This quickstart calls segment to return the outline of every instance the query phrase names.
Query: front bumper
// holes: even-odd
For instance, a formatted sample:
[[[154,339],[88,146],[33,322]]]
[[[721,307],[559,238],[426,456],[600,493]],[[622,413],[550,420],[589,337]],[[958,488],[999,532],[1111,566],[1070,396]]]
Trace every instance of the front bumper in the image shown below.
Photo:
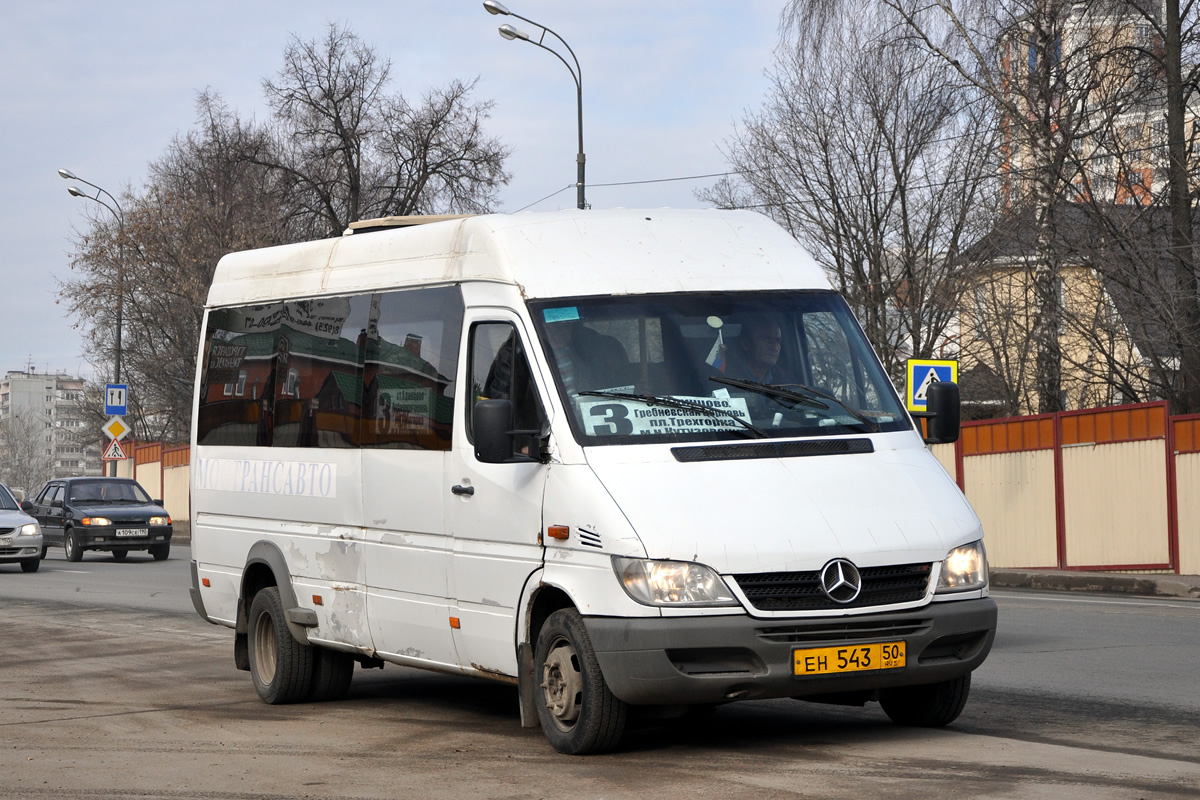
[[[983,663],[994,640],[998,607],[991,597],[931,604],[922,608],[855,616],[763,620],[744,615],[733,616],[637,618],[585,617],[584,621],[604,677],[615,697],[632,704],[679,704],[718,703],[736,699],[803,697],[939,682],[967,674]],[[906,642],[906,666],[898,671],[853,673],[799,678],[792,673],[793,651],[799,647],[839,646],[900,640]]]
[[[43,545],[43,538],[39,535],[31,537],[20,537],[10,542],[0,542],[0,563],[12,563],[34,559],[40,559]]]
[[[78,527],[73,529],[77,536],[78,545],[85,550],[143,550],[153,546],[169,544],[173,534],[173,526],[160,526],[147,528],[140,536],[117,536],[115,531],[122,526],[118,525],[92,528]]]

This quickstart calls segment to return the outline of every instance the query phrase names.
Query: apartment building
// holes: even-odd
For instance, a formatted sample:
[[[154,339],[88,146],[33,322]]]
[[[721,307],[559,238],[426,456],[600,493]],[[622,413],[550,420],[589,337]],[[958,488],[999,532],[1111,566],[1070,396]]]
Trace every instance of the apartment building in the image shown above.
[[[99,431],[87,423],[83,410],[85,380],[62,373],[38,373],[31,367],[21,371],[8,371],[0,382],[0,478],[15,488],[32,491],[48,478],[103,474]]]

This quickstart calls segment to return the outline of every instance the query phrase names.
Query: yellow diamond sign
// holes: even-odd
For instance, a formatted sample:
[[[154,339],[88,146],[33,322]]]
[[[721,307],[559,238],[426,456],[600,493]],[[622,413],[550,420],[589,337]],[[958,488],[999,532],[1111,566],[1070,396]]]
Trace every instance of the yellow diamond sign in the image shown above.
[[[131,429],[124,423],[120,417],[114,416],[102,427],[102,431],[108,438],[119,441],[128,434]]]

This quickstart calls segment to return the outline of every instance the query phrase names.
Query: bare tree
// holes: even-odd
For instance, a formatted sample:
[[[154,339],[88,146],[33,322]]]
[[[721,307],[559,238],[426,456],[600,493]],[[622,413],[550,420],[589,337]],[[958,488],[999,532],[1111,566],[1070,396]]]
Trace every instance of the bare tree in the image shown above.
[[[509,176],[502,169],[508,150],[483,132],[490,104],[469,101],[473,83],[456,82],[427,94],[417,106],[386,92],[389,66],[350,31],[332,25],[322,42],[290,41],[279,77],[263,83],[274,118],[265,126],[240,119],[214,91],[199,95],[199,123],[151,164],[146,189],[121,193],[122,218],[93,214],[75,242],[74,277],[62,284],[63,296],[87,337],[90,357],[97,366],[111,364],[115,358],[118,298],[123,317],[121,346],[122,378],[130,384],[131,419],[138,439],[182,441],[189,436],[192,392],[203,307],[216,263],[227,252],[341,233],[352,220],[395,214],[486,211]]]
[[[107,363],[113,357],[116,297],[122,298],[122,377],[130,386],[131,416],[138,439],[185,441],[189,435],[191,396],[203,306],[217,260],[231,250],[282,243],[280,193],[265,168],[246,162],[240,155],[265,137],[230,113],[214,95],[206,93],[199,98],[200,121],[196,129],[172,143],[163,157],[150,165],[149,183],[143,194],[123,193],[124,223],[93,216],[90,230],[78,237],[72,267],[79,276],[63,285],[63,293],[81,324],[85,322],[95,363]]]
[[[1106,284],[1122,283],[1146,310],[1158,309],[1157,319],[1131,318],[1124,321],[1132,328],[1146,327],[1163,335],[1140,337],[1136,343],[1152,374],[1150,394],[1170,398],[1176,411],[1200,410],[1200,302],[1192,234],[1191,181],[1195,179],[1185,124],[1200,70],[1183,71],[1184,54],[1200,48],[1196,9],[1191,2],[1132,0],[983,0],[955,4],[945,0],[883,0],[901,15],[907,31],[992,99],[999,110],[1006,139],[1002,153],[1012,177],[1011,206],[1030,205],[1037,237],[1028,262],[1037,305],[1031,340],[1037,352],[1036,385],[1039,411],[1059,410],[1063,401],[1062,365],[1088,370],[1060,346],[1064,328],[1086,337],[1091,315],[1071,319],[1062,303],[1062,264],[1080,253],[1055,249],[1063,200],[1088,205],[1097,217],[1092,227],[1110,229],[1102,239],[1116,254],[1094,252],[1091,262]],[[1166,193],[1139,176],[1127,156],[1141,150],[1143,165],[1146,143],[1136,144],[1124,136],[1132,116],[1165,118],[1165,129],[1158,138],[1166,150]],[[1144,222],[1122,232],[1101,218],[1127,219],[1113,208],[1122,202],[1153,206],[1161,202],[1170,220],[1167,239],[1155,243]],[[830,8],[817,0],[797,0],[788,6],[793,17],[815,14],[827,18]],[[1135,387],[1130,368],[1113,367],[1112,383],[1123,395]],[[1165,268],[1155,254],[1165,246],[1174,259]],[[1130,258],[1140,247],[1140,264],[1130,271]],[[1106,354],[1115,366],[1121,348]]]
[[[814,252],[853,307],[890,373],[899,380],[905,358],[941,355],[956,311],[964,244],[981,235],[990,218],[989,156],[995,129],[987,104],[976,104],[947,66],[925,52],[888,36],[898,21],[873,3],[853,3],[845,18],[822,28],[797,31],[781,46],[771,74],[772,87],[762,110],[748,116],[728,147],[728,157],[739,177],[722,181],[699,196],[721,206],[761,206]]]
[[[416,107],[399,94],[387,94],[391,66],[349,30],[331,24],[321,42],[293,37],[284,51],[284,65],[276,79],[264,81],[264,90],[273,113],[272,141],[247,153],[249,160],[279,172],[288,187],[287,197],[291,222],[308,236],[339,235],[350,222],[369,217],[437,212],[486,212],[510,177],[502,168],[509,150],[482,129],[493,103],[472,103],[468,97],[476,82],[453,81],[445,88],[429,91]]]
[[[53,460],[50,454],[54,432],[50,418],[44,414],[26,410],[14,412],[0,421],[0,453],[3,457],[0,461],[0,481],[11,488],[24,490],[27,494],[35,491],[53,477]]]

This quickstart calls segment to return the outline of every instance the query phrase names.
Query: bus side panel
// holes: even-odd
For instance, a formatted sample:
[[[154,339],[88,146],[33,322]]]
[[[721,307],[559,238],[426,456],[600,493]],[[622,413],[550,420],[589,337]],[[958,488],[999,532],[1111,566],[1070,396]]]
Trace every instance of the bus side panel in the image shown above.
[[[315,610],[321,625],[313,631],[314,638],[340,642],[358,648],[371,647],[370,633],[365,624],[365,588],[361,488],[361,455],[357,450],[283,448],[199,447],[192,467],[193,551],[200,578],[209,578],[210,586],[200,588],[208,615],[227,624],[233,621],[248,555],[256,542],[271,541],[286,558],[288,575],[275,575],[276,582],[291,582],[300,607]]]
[[[444,478],[446,451],[381,449],[363,451],[363,497],[367,545],[365,581],[368,593],[367,606],[375,647],[381,654],[455,666],[458,661],[451,634],[447,578],[448,541],[444,527],[444,502],[449,489]]]

